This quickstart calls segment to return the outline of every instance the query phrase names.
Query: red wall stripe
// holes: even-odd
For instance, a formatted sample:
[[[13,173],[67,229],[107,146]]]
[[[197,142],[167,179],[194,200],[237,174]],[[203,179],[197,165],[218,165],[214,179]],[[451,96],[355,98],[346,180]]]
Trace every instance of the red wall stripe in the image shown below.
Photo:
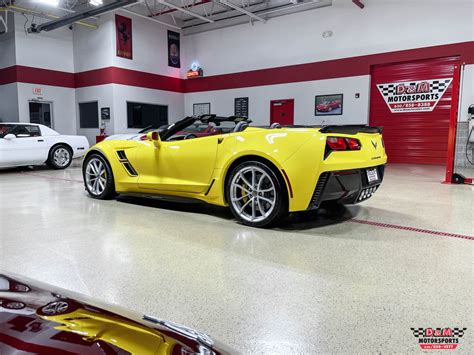
[[[372,65],[383,64],[451,56],[457,56],[461,57],[461,63],[474,64],[474,41],[429,47],[391,52],[361,56],[289,66],[243,72],[190,79],[185,81],[185,92],[195,92],[259,86],[328,79],[361,75],[368,75]]]
[[[131,86],[185,93],[280,84],[355,76],[360,75],[369,75],[371,66],[381,64],[451,56],[460,56],[461,63],[474,64],[474,41],[398,51],[353,57],[273,68],[190,79],[188,80],[133,70],[114,67],[110,67],[78,73],[72,73],[21,66],[16,66],[0,69],[0,85],[17,82],[38,84],[72,88],[79,88],[98,85],[113,84],[121,84]]]
[[[75,74],[75,87],[79,88],[98,85],[113,84],[111,83],[145,88],[177,92],[183,92],[183,79],[156,74],[115,67],[109,67],[88,71]]]

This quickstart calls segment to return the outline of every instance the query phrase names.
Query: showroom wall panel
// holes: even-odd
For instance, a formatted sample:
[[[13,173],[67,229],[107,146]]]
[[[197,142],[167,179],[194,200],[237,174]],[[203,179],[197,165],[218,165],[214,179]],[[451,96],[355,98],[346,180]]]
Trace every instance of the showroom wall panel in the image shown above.
[[[472,21],[474,2],[467,0],[454,0],[450,1],[438,0],[367,0],[362,11],[349,0],[333,0],[332,6],[271,19],[267,23],[254,22],[252,26],[245,24],[183,37],[183,72],[188,69],[193,61],[197,61],[202,65],[206,76],[312,62],[406,49],[423,47],[474,40],[474,33]],[[332,37],[323,38],[324,31],[333,31]]]
[[[1,35],[0,38],[0,69],[12,66],[16,64],[15,53],[15,47],[14,24],[14,17],[13,13],[9,13],[8,19],[5,17],[5,13],[0,13],[0,17],[1,15],[6,20],[7,24],[10,28],[8,32]],[[3,31],[3,27],[1,30]]]
[[[18,103],[18,92],[17,83],[9,83],[11,84],[0,85],[0,121],[7,122],[19,122]]]
[[[18,121],[18,114],[17,83],[6,83],[2,85],[6,80],[0,76],[0,120],[7,121]],[[0,36],[0,69],[14,66],[16,62],[15,57],[15,47],[14,16],[10,13],[7,19],[7,23],[10,28],[8,32]],[[5,18],[5,13],[0,14]]]
[[[280,99],[295,99],[294,124],[301,124],[346,124],[367,123],[368,111],[369,75],[362,76],[286,84],[203,92],[195,93],[186,93],[185,98],[185,113],[190,116],[193,112],[193,103],[211,102],[211,112],[221,115],[234,115],[234,99],[238,97],[249,97],[249,116],[257,125],[268,125],[270,121],[270,101]],[[343,115],[315,116],[315,95],[324,95],[327,94],[343,94]],[[358,92],[359,98],[354,97]]]
[[[74,72],[73,50],[72,31],[65,27],[60,28],[53,31],[46,32],[42,32],[38,34],[29,34],[25,33],[24,25],[27,20],[21,14],[15,13],[16,65],[47,69],[68,72]],[[45,21],[35,16],[35,23],[41,23]],[[28,19],[28,25],[31,24],[32,15],[25,15]]]
[[[145,20],[139,17],[134,16],[128,13],[118,11],[117,13],[121,15],[132,19],[133,41],[133,60],[123,58],[115,56],[115,51],[113,54],[113,65],[118,67],[179,78],[181,74],[180,69],[168,66],[168,61],[167,34],[168,28],[162,26],[154,22]],[[115,33],[113,33],[113,42],[115,45]],[[112,17],[113,24],[116,17]]]
[[[98,106],[99,112],[101,107],[109,107],[111,119],[107,124],[106,130],[107,134],[114,134],[115,117],[114,96],[114,85],[112,84],[106,85],[96,86],[76,89],[74,109],[75,109],[75,115],[77,118],[76,125],[77,133],[86,136],[91,144],[95,143],[96,137],[99,133],[99,129],[91,128],[81,128],[79,120],[79,103],[94,101],[98,101]]]
[[[115,53],[115,27],[113,21],[113,14],[104,14],[98,22],[99,27],[95,29],[79,26],[73,27],[73,47],[74,69],[75,73],[91,70],[112,66]]]
[[[19,120],[21,122],[30,122],[29,111],[29,100],[38,100],[38,96],[34,94],[33,89],[40,87],[42,91],[41,101],[52,102],[53,120],[53,128],[62,134],[76,134],[75,121],[75,116],[76,117],[74,108],[75,104],[75,90],[71,88],[65,88],[54,86],[30,84],[26,83],[18,83],[18,94]]]
[[[184,97],[182,93],[178,93],[166,91],[149,89],[119,85],[114,85],[114,108],[115,115],[113,118],[115,126],[114,125],[115,132],[120,133],[130,132],[131,133],[137,132],[137,129],[131,129],[127,128],[127,111],[126,102],[128,101],[140,103],[144,103],[162,105],[168,106],[168,119],[170,123],[174,122],[184,117]]]

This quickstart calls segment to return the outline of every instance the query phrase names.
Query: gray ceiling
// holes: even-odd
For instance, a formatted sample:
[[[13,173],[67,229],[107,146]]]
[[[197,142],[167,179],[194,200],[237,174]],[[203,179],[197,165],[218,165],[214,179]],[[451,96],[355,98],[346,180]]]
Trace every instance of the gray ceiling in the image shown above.
[[[48,0],[60,2],[57,6],[52,6],[37,0],[0,0],[0,6],[7,7],[11,11],[33,14],[39,18],[60,22],[58,27],[67,25],[72,21],[76,21],[79,16],[82,23],[95,25],[101,13],[101,6],[108,7],[106,12],[115,11],[114,7],[119,8],[128,13],[132,13],[152,21],[163,24],[173,29],[180,30],[185,35],[207,31],[247,23],[260,22],[264,23],[275,17],[332,5],[332,0],[147,0],[135,1],[103,0],[103,5],[93,7],[88,0]],[[91,11],[96,12],[95,16],[88,16]]]

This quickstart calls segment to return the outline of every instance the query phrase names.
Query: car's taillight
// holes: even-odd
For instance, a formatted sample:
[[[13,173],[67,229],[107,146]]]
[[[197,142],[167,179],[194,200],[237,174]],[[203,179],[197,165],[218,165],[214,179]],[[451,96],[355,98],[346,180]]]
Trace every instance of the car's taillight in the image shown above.
[[[354,138],[334,137],[328,137],[327,140],[327,148],[331,151],[338,151],[355,150],[359,150],[361,149],[361,145],[359,140]]]
[[[328,137],[327,140],[327,144],[331,150],[340,151],[346,150],[347,149],[347,145],[345,139],[340,137]]]
[[[361,146],[359,140],[352,138],[346,138],[346,141],[350,150],[360,150]]]
[[[140,136],[139,140],[143,141],[147,140],[147,135],[144,135]]]

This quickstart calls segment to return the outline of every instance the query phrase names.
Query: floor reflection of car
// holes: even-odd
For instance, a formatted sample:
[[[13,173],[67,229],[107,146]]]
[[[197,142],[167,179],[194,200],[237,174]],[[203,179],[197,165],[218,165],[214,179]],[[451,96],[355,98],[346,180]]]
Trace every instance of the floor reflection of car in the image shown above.
[[[321,103],[317,105],[317,111],[324,112],[329,112],[333,110],[341,107],[341,101],[339,100],[333,100],[331,101],[326,101]]]
[[[100,305],[90,298],[12,275],[0,274],[0,283],[3,287],[0,296],[0,327],[1,331],[0,346],[0,354],[5,355],[17,354],[27,347],[45,354],[53,353],[68,354],[135,354],[139,355],[156,354],[205,354],[212,355],[236,353],[235,351],[215,341],[206,334],[190,328],[150,316],[146,316],[123,310],[117,307]],[[22,285],[31,291],[21,293],[15,289],[15,285]]]

